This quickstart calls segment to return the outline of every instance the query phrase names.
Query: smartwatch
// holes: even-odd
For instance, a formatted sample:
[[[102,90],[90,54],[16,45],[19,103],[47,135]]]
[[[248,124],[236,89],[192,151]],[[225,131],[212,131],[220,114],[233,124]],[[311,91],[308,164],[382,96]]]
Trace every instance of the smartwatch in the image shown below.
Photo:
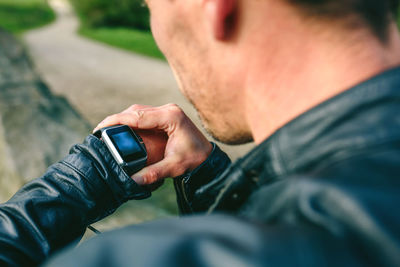
[[[142,169],[146,166],[147,158],[147,152],[143,141],[129,126],[125,125],[118,125],[116,126],[106,127],[101,129],[94,134],[96,137],[101,138],[109,150],[115,160],[122,169],[130,176]]]

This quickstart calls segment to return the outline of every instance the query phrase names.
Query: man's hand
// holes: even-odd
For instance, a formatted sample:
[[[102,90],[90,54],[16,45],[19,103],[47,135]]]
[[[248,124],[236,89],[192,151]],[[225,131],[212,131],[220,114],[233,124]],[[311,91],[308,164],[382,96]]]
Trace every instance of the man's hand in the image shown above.
[[[131,177],[139,184],[142,185],[148,185],[156,183],[165,178],[172,177],[176,177],[194,169],[207,159],[212,150],[211,144],[177,105],[173,104],[169,104],[161,107],[155,107],[139,105],[134,105],[121,113],[113,115],[108,117],[99,124],[94,131],[104,127],[121,124],[130,126],[137,131],[144,141],[149,155],[149,165]]]

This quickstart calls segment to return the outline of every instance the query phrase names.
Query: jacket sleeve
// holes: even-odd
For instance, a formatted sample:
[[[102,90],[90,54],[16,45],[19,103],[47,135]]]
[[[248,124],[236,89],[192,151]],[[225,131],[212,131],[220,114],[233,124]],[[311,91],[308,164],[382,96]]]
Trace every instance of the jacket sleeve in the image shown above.
[[[209,157],[201,165],[191,172],[174,179],[174,184],[177,196],[177,200],[180,213],[184,215],[203,212],[207,211],[219,192],[220,187],[216,184],[219,182],[217,178],[227,170],[231,164],[231,161],[227,154],[220,149],[215,143],[212,143],[213,149]]]
[[[122,203],[130,199],[139,199],[147,197],[148,193],[144,191],[129,177],[119,167],[101,141],[92,135],[85,139],[84,144],[76,145],[72,148],[69,155],[61,161],[51,166],[43,176],[25,185],[7,202],[0,205],[0,266],[35,266],[41,263],[52,253],[72,242],[81,238],[87,226],[114,212]]]

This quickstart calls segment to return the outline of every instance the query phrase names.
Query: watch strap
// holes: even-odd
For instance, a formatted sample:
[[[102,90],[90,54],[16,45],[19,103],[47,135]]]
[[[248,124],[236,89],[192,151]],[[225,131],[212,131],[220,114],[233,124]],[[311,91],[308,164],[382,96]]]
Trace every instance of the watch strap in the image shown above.
[[[142,169],[146,166],[146,160],[140,161],[138,161],[140,160],[128,163],[121,167],[129,176],[131,176],[137,172]],[[113,126],[109,127],[105,127],[100,129],[93,133],[93,135],[100,139],[101,139],[102,133],[104,131],[111,128],[113,128],[116,126]],[[144,146],[144,144],[142,138],[138,135],[136,133],[136,135],[143,146]]]

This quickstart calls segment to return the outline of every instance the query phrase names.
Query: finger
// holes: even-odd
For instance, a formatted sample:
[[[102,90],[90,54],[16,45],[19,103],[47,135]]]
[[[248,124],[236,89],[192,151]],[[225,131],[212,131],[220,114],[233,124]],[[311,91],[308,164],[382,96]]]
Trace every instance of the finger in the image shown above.
[[[148,185],[153,184],[157,182],[166,178],[179,176],[183,174],[184,170],[172,160],[168,159],[165,159],[157,163],[146,167],[137,173],[132,176],[132,178],[137,184],[142,185]]]
[[[121,113],[110,116],[100,123],[96,128],[97,129],[113,125],[121,124],[128,125],[133,128],[142,129],[157,129],[162,130],[168,133],[174,130],[174,126],[178,123],[183,119],[185,115],[181,109],[175,105],[168,105],[163,107],[155,108],[140,109],[127,113]]]
[[[120,113],[127,113],[138,110],[143,109],[153,108],[153,106],[147,105],[137,104],[133,104],[135,105],[132,105]]]
[[[142,110],[152,108],[154,107],[147,105],[135,104],[133,105],[132,105],[120,113],[112,115],[107,117],[102,121],[94,128],[93,132],[95,132],[101,128],[103,128],[109,126],[116,125],[119,123],[112,124],[112,121],[109,122],[111,123],[108,123],[109,117],[116,116],[123,113],[129,113],[133,112],[137,110]],[[104,125],[106,126],[103,126]]]
[[[156,129],[165,131],[168,135],[172,131],[173,131],[176,125],[185,119],[186,115],[180,107],[174,104],[168,104],[163,106],[145,109],[143,110],[135,110],[136,116],[132,119],[136,120],[136,128],[141,129]]]
[[[154,109],[153,107],[149,106],[144,106],[142,109],[140,105],[134,105],[120,113],[115,114],[107,117],[97,125],[94,131],[97,131],[98,129],[110,126],[121,124],[130,125],[128,126],[134,127],[133,123],[135,123],[134,117],[136,116],[136,117],[140,116],[143,111],[146,110]]]
[[[111,126],[116,125],[128,125],[134,128],[133,123],[135,123],[135,120],[133,120],[133,117],[139,115],[135,113],[137,112],[130,112],[124,111],[124,112],[112,115],[111,115],[107,117],[97,125],[93,131],[94,132],[102,128]]]
[[[101,128],[107,127],[115,125],[128,125],[128,126],[136,128],[138,119],[142,116],[143,110],[138,111],[126,112],[112,115],[107,117],[101,122],[96,126],[95,130],[97,130]]]

